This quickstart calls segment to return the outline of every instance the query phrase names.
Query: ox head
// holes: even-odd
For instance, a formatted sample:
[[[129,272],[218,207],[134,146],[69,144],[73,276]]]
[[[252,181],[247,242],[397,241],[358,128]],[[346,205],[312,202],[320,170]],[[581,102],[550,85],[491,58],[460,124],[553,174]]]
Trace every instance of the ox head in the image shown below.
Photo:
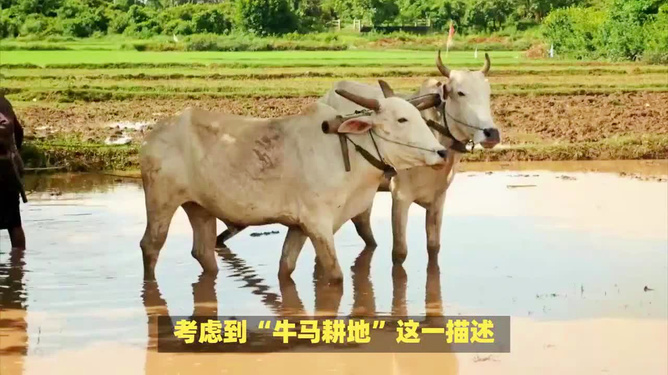
[[[444,159],[447,155],[447,151],[436,139],[422,117],[418,108],[424,108],[435,105],[434,98],[430,96],[410,102],[395,95],[384,81],[381,86],[386,97],[377,99],[363,97],[342,89],[335,90],[337,94],[368,110],[364,113],[346,117],[340,117],[333,121],[327,121],[323,123],[323,130],[327,133],[352,134],[363,134],[369,132],[386,162],[396,169],[405,169],[425,165],[437,167],[444,165]]]
[[[441,74],[449,79],[445,83],[437,81],[435,85],[428,80],[423,86],[421,91],[432,91],[435,87],[445,102],[445,114],[449,129],[455,138],[462,142],[472,141],[480,144],[485,148],[492,148],[500,142],[500,134],[491,115],[490,101],[491,87],[486,77],[491,65],[489,57],[485,52],[485,62],[483,67],[480,71],[457,70],[451,70],[442,63],[439,49],[436,61],[436,65]]]

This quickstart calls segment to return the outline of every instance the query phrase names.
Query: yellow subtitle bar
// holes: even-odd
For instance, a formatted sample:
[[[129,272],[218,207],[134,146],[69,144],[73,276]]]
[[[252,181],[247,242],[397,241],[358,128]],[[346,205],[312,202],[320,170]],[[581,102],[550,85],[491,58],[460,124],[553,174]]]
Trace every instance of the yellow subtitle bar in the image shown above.
[[[298,340],[307,341],[314,344],[322,343],[329,344],[366,344],[371,342],[372,331],[385,329],[386,321],[382,320],[348,319],[335,319],[313,320],[304,319],[297,323],[286,320],[260,320],[257,329],[272,332],[273,337],[280,338],[282,343],[286,344]],[[495,344],[494,325],[491,319],[482,319],[478,321],[474,319],[447,319],[444,327],[420,327],[421,323],[412,319],[396,321],[396,342],[402,344],[419,344],[423,335],[442,335],[447,344]],[[248,323],[246,319],[236,320],[209,320],[199,323],[194,320],[181,319],[177,321],[174,327],[174,336],[187,344],[198,343],[205,344],[243,344],[247,342],[247,329]]]

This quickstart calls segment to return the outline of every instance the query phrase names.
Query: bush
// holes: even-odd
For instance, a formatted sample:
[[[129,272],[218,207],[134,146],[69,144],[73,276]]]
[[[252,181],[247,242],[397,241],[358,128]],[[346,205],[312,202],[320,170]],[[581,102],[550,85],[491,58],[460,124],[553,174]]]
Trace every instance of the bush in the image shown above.
[[[20,28],[20,35],[43,34],[50,28],[50,24],[52,19],[37,13],[27,16]]]
[[[657,15],[655,21],[646,25],[645,29],[646,41],[646,49],[643,55],[643,60],[650,63],[657,64],[668,64],[668,5],[666,5],[662,12]]]
[[[66,19],[61,22],[64,34],[70,36],[81,38],[91,36],[94,30],[93,27],[94,23],[93,19],[89,15],[85,14],[81,15],[77,18]]]
[[[21,21],[16,13],[12,10],[15,10],[11,8],[0,12],[0,38],[15,37],[19,35],[21,25]]]
[[[647,28],[654,21],[659,10],[659,6],[660,0],[613,0],[610,6],[608,18],[604,24],[602,30],[602,46],[605,46],[609,58],[618,60],[623,59],[637,60],[641,58],[648,45],[647,37],[653,37],[646,34]],[[663,33],[668,32],[664,29]]]
[[[165,25],[163,29],[163,33],[169,35],[175,34],[184,35],[189,35],[193,33],[193,30],[191,22],[179,19],[175,19],[170,21]]]
[[[241,29],[259,35],[271,35],[287,33],[296,30],[297,22],[295,15],[290,6],[286,0],[237,0],[237,22]]]
[[[250,34],[237,34],[233,36],[224,37],[213,34],[199,34],[187,37],[184,41],[187,51],[264,51],[273,49],[270,41],[265,39],[258,38]]]
[[[328,13],[323,13],[320,0],[299,0],[295,8],[295,14],[299,23],[298,28],[300,32],[304,33],[316,31],[324,31],[326,27],[327,22],[331,20],[331,18]]]
[[[96,8],[92,7],[94,2],[86,3],[79,0],[66,0],[58,11],[58,17],[60,21],[59,25],[62,29],[62,33],[66,35],[82,38],[91,36],[95,32],[107,32],[108,26],[110,20],[105,7],[100,6]]]
[[[659,11],[659,5],[662,0],[611,0],[606,11],[596,10],[592,8],[573,8],[556,10],[550,13],[543,22],[542,29],[548,41],[554,43],[557,53],[578,58],[593,57],[604,57],[614,60],[636,60],[643,58],[653,61],[662,61],[668,49],[668,24],[664,18],[664,13]]]
[[[141,38],[149,38],[156,35],[161,33],[162,29],[159,23],[154,19],[148,19],[150,20],[139,23],[135,23],[126,28],[123,34],[129,36]]]
[[[223,34],[229,32],[232,26],[232,24],[226,17],[222,10],[215,8],[209,8],[194,15],[192,20],[194,33],[208,33]]]
[[[562,54],[578,58],[586,58],[596,54],[601,42],[601,36],[600,31],[606,15],[602,12],[587,8],[571,7],[573,8],[559,9],[552,12],[543,20],[542,31],[549,43],[553,43],[556,51]]]
[[[118,11],[113,11],[109,16],[110,20],[108,26],[108,33],[122,34],[125,30],[130,24],[130,19],[129,14]]]
[[[62,0],[15,0],[15,3],[22,14],[29,15],[35,14],[39,14],[51,17],[56,15],[57,9],[61,6]],[[10,0],[10,5],[12,2]]]

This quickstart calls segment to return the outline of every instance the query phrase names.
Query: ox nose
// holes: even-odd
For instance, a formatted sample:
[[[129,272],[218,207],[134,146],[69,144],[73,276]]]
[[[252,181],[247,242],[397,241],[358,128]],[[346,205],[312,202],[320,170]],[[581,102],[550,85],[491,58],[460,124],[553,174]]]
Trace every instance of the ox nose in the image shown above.
[[[443,150],[438,150],[437,153],[441,158],[446,158],[447,156],[447,150],[445,149],[441,149]]]
[[[485,140],[481,142],[481,145],[486,148],[491,148],[500,143],[500,134],[497,128],[487,128],[483,130],[484,137],[485,135]]]

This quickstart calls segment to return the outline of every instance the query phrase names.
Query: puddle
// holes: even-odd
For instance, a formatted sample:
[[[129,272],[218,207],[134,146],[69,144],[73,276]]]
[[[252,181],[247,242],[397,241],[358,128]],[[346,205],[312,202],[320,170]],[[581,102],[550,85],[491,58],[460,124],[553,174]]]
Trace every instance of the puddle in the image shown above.
[[[141,253],[138,244],[145,227],[143,191],[137,179],[100,175],[60,175],[46,178],[31,176],[27,183],[30,203],[21,207],[29,248],[24,254],[10,251],[5,231],[0,236],[0,374],[119,374],[156,374],[189,372],[299,374],[389,374],[588,373],[625,374],[636,372],[658,374],[668,370],[668,183],[655,179],[637,179],[619,173],[666,177],[666,163],[634,162],[615,167],[605,164],[582,163],[549,167],[539,163],[467,165],[456,178],[447,197],[438,267],[427,263],[423,208],[412,206],[408,225],[409,255],[403,266],[393,266],[391,259],[391,199],[387,193],[377,194],[371,221],[379,248],[366,253],[350,222],[336,234],[337,254],[345,276],[342,292],[313,286],[314,250],[307,241],[293,276],[294,285],[280,286],[276,274],[286,228],[276,225],[249,228],[229,241],[230,249],[217,253],[221,271],[216,279],[200,278],[200,267],[190,255],[192,232],[185,213],[179,210],[174,218],[156,270],[157,283],[143,284]],[[386,354],[304,353],[234,354],[172,354],[156,352],[154,319],[158,314],[183,315],[275,315],[294,311],[413,315],[511,315],[511,354]],[[510,189],[508,185],[534,185]]]
[[[107,126],[113,128],[119,128],[117,129],[124,130],[129,129],[137,131],[145,130],[148,126],[152,124],[151,122],[137,122],[121,121],[123,122],[119,122],[111,123]]]
[[[115,134],[110,136],[105,139],[104,143],[108,145],[126,145],[131,143],[132,139],[131,132],[142,132],[154,123],[148,122],[129,122],[125,121],[123,122],[116,122],[108,124],[107,127],[114,129],[117,129]]]

